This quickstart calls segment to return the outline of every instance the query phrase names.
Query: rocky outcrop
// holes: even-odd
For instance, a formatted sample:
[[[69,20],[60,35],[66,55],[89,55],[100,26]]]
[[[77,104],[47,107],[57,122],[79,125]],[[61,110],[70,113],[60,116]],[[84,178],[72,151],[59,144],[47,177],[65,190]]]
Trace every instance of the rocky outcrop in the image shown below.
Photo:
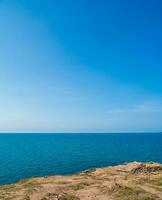
[[[154,172],[158,172],[162,171],[162,165],[158,163],[151,162],[149,163],[144,163],[138,164],[140,165],[136,167],[131,170],[131,173],[135,174],[144,173],[146,174]]]

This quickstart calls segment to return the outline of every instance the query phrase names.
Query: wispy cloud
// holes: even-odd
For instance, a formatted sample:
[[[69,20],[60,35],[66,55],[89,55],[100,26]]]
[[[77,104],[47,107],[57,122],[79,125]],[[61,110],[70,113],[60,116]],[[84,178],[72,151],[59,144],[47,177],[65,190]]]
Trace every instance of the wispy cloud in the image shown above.
[[[151,102],[147,103],[149,102],[145,103],[139,104],[133,107],[129,108],[119,108],[111,110],[110,113],[115,114],[133,113],[161,113],[162,111],[162,104],[158,103],[149,103]]]

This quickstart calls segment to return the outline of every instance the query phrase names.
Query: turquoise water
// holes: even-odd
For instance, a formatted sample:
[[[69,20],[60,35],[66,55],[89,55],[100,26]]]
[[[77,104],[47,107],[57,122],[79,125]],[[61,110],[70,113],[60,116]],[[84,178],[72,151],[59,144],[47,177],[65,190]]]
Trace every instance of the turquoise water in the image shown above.
[[[151,161],[162,162],[162,134],[158,133],[126,134],[118,134],[113,134],[0,134],[0,184],[12,183],[21,179],[40,176],[59,174],[70,174],[84,170],[89,168],[107,166],[133,161]]]

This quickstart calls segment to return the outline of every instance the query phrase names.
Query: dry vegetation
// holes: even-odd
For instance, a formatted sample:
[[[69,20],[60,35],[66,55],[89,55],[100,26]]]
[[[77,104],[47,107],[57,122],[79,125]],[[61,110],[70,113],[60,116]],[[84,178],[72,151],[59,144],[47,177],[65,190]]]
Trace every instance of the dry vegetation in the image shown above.
[[[113,167],[103,168],[92,170],[86,172],[71,176],[55,176],[38,178],[26,180],[21,181],[15,184],[8,185],[0,187],[0,200],[54,200],[157,200],[162,200],[162,165],[157,163],[140,163],[134,162],[125,165],[121,165]]]

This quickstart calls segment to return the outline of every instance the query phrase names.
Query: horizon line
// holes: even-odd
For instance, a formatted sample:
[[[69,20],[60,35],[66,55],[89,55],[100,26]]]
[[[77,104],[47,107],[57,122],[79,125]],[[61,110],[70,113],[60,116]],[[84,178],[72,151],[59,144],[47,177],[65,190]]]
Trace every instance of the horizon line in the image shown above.
[[[56,132],[50,131],[52,132],[39,131],[41,132],[37,131],[38,132],[32,131],[34,132],[30,131],[29,132],[23,131],[19,131],[15,132],[17,131],[11,132],[1,132],[0,130],[0,134],[113,134],[128,133],[132,134],[135,133],[133,134],[140,133],[162,133],[162,131],[116,131],[108,132],[110,131],[104,132],[87,132],[89,131],[83,132],[76,132],[78,131],[74,132],[75,131],[67,132]]]

